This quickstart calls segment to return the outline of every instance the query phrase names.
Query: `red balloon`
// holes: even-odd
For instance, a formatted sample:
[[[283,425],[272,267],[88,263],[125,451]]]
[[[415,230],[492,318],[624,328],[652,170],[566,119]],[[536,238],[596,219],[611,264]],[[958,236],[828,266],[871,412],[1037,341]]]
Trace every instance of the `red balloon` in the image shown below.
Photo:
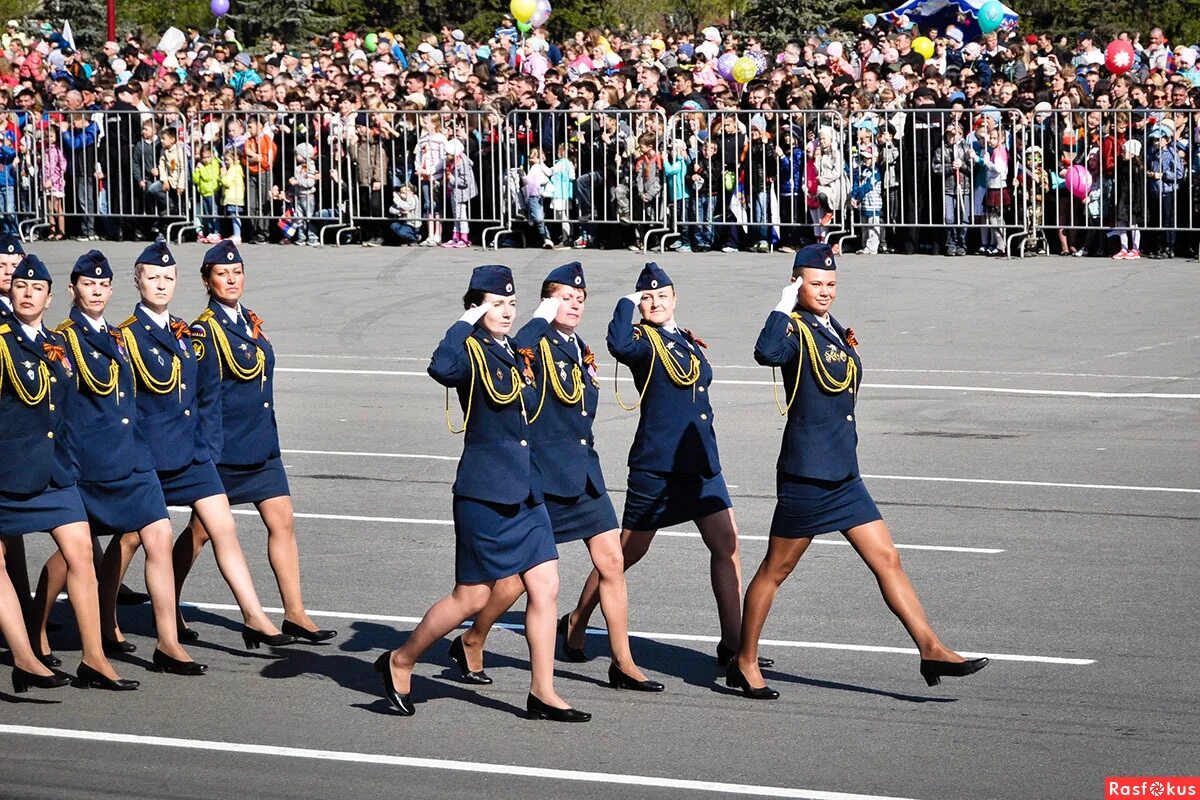
[[[1123,40],[1113,40],[1107,47],[1105,53],[1105,65],[1113,75],[1120,75],[1128,71],[1134,66],[1135,56],[1134,50],[1130,42]]]

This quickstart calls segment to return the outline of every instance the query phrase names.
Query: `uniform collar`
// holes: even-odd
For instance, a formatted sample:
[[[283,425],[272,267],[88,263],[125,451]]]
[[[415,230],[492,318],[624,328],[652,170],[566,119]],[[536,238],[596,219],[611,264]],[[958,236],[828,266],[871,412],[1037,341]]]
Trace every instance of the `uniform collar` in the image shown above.
[[[9,297],[5,295],[0,295],[0,302],[3,302],[4,305],[10,313],[13,311],[12,303]]]
[[[108,326],[102,315],[99,320],[95,320],[90,316],[82,311],[79,311],[78,318],[87,324],[95,333],[102,333]]]
[[[38,336],[43,334],[41,326],[30,326],[18,320],[18,323],[25,334],[29,342],[34,342]]]
[[[213,304],[223,312],[229,318],[230,322],[237,324],[240,318],[243,314],[243,308],[240,302],[233,308],[213,298]]]
[[[148,319],[158,325],[160,328],[165,329],[169,326],[170,320],[170,316],[169,311],[163,314],[158,314],[150,310],[143,304],[139,303],[138,307]]]

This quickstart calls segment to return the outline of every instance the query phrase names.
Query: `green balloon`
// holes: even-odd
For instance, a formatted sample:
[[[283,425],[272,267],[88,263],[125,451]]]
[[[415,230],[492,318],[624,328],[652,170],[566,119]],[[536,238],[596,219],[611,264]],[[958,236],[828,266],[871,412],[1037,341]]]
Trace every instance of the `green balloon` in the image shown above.
[[[518,30],[523,33],[528,33],[532,30],[532,26],[530,22],[526,22],[518,21],[517,24]]]
[[[364,42],[365,47],[368,52],[373,52],[377,51],[379,38],[377,33],[372,32],[367,34],[365,37]]]

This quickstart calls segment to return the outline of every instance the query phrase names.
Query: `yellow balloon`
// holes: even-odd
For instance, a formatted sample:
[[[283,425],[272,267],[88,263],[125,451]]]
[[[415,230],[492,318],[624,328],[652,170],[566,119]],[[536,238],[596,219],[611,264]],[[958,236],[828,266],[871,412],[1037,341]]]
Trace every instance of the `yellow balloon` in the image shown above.
[[[734,80],[741,84],[747,83],[756,77],[758,70],[758,65],[753,59],[743,56],[736,60],[732,69],[732,73]]]
[[[513,16],[517,21],[524,22],[529,22],[536,10],[536,0],[511,0],[510,5],[510,10]]]
[[[933,41],[926,37],[921,36],[912,40],[911,46],[912,50],[923,56],[924,58],[928,59],[932,57],[935,51],[935,47]]]

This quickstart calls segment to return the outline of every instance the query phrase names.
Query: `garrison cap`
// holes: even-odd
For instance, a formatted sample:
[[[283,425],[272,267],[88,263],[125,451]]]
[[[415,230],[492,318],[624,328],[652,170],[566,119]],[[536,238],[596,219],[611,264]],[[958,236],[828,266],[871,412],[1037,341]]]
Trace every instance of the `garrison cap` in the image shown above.
[[[114,274],[108,260],[100,250],[92,249],[81,255],[76,261],[71,273],[72,283],[78,277],[84,277],[100,279],[112,279]]]
[[[636,285],[635,290],[640,292],[653,290],[673,285],[672,281],[665,271],[654,262],[647,262],[644,267],[639,276]]]
[[[221,264],[244,263],[239,251],[234,243],[228,239],[220,242],[207,250],[203,257],[202,266]]]
[[[795,255],[793,266],[793,274],[805,267],[832,271],[836,270],[836,263],[833,250],[828,244],[811,244],[800,248]]]
[[[33,254],[26,254],[16,267],[12,276],[13,280],[22,280],[44,281],[52,285],[52,279],[48,269],[39,257]]]
[[[581,289],[586,289],[586,282],[582,266],[579,261],[574,261],[567,264],[561,265],[550,272],[543,281],[543,286],[552,283],[556,283]]]
[[[135,261],[135,264],[145,264],[157,266],[174,266],[176,262],[165,241],[161,239],[157,239],[145,248]]]
[[[507,266],[499,265],[484,265],[474,268],[468,289],[504,296],[512,296],[515,292],[512,272]]]
[[[0,237],[0,255],[25,255],[25,253],[20,238],[10,234],[6,234]]]

